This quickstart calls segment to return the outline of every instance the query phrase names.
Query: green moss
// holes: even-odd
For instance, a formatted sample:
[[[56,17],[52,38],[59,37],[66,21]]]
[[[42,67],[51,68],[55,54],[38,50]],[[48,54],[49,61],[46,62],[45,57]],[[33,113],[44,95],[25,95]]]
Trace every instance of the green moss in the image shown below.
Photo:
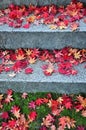
[[[26,118],[30,112],[34,110],[32,108],[31,110],[28,106],[31,101],[34,101],[39,98],[43,98],[47,96],[48,93],[30,93],[28,94],[26,99],[24,99],[22,98],[22,94],[20,93],[15,93],[14,91],[13,96],[13,101],[12,101],[9,103],[8,104],[4,103],[3,102],[3,107],[4,108],[0,109],[0,113],[4,111],[10,112],[9,113],[10,117],[16,118],[11,113],[10,111],[12,107],[13,106],[15,105],[20,107],[20,110],[21,114],[24,114]],[[41,123],[42,123],[44,116],[45,118],[48,114],[52,114],[51,109],[52,108],[49,108],[47,104],[43,104],[39,106],[36,106],[36,107],[35,111],[37,112],[37,116],[36,120],[31,123],[30,122],[29,129],[30,130],[37,130],[41,127]],[[74,119],[76,122],[76,126],[83,125],[81,126],[86,126],[86,118],[81,116],[81,112],[76,112],[75,109],[70,109],[72,110],[66,109],[65,109],[61,112],[60,116],[56,116],[55,118],[55,122],[54,123],[57,128],[58,126],[58,118],[64,116],[69,116],[69,117]],[[52,97],[52,99],[56,100],[60,95],[60,97],[63,95],[55,93],[51,93]],[[78,95],[74,95],[73,98],[74,103],[76,100],[76,96]],[[3,120],[0,117],[0,126]],[[86,97],[86,94],[81,95],[84,97]],[[76,130],[74,129],[76,128],[72,129],[70,130]],[[6,97],[6,96],[7,95],[3,96]]]

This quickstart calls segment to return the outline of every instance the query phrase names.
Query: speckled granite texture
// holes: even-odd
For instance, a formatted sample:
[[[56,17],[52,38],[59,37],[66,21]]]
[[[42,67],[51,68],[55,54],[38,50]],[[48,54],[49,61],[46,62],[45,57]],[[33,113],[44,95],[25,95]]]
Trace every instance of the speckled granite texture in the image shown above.
[[[43,5],[54,4],[61,5],[65,5],[69,3],[70,3],[71,0],[0,0],[0,8],[5,7],[6,7],[10,4],[13,3],[19,5],[23,4],[26,5],[30,4],[31,3],[37,5]],[[83,2],[86,3],[86,0],[78,0]]]
[[[41,67],[43,63],[39,62],[35,63],[37,64],[34,64],[31,66],[34,70],[33,74],[27,75],[23,73],[25,72],[22,72],[16,75],[16,77],[12,78],[8,77],[8,75],[6,73],[0,74],[0,92],[4,92],[9,88],[10,88],[16,91],[21,92],[50,92],[67,93],[73,93],[86,92],[86,69],[84,69],[85,64],[80,65],[75,68],[77,69],[79,73],[77,75],[73,76],[68,76],[62,75],[58,73],[55,73],[51,76],[45,76],[42,71]]]
[[[86,48],[86,24],[85,24],[82,22],[80,22],[80,26],[79,30],[78,30],[74,32],[73,32],[68,28],[65,30],[57,30],[59,29],[54,30],[50,30],[47,26],[42,25],[38,25],[40,26],[33,25],[28,29],[18,28],[20,29],[12,28],[11,28],[6,25],[0,26],[0,48],[14,49],[22,47],[23,48],[34,48],[53,49],[55,48],[60,49],[66,46],[71,46],[77,48]]]
[[[11,28],[6,25],[0,26],[0,48],[2,48],[15,49],[20,47],[25,48],[32,48],[36,47],[41,48],[52,49],[56,48],[60,49],[66,46],[71,46],[77,48],[86,48],[86,24],[84,24],[81,20],[80,23],[80,27],[78,31],[73,32],[68,28],[65,30],[52,30],[48,29],[48,27],[43,25],[37,26],[33,25],[28,29],[23,29],[21,28],[17,29]],[[14,90],[18,92],[49,92],[68,93],[73,93],[86,92],[86,69],[84,69],[84,64],[77,66],[77,70],[80,72],[77,75],[73,76],[66,76],[56,73],[58,74],[53,74],[52,76],[48,76],[48,77],[44,75],[40,67],[41,66],[41,62],[38,63],[32,66],[34,70],[34,73],[30,75],[25,75],[23,72],[17,75],[16,77],[12,78],[8,77],[8,76],[6,73],[0,74],[0,93],[3,92],[4,92],[9,88]],[[32,3],[36,5],[45,5],[54,3],[55,4],[59,5],[63,4],[65,5],[69,3],[70,3],[71,0],[0,0],[0,8],[6,7],[11,3],[17,4],[19,5],[24,4],[29,5],[27,4]],[[84,2],[86,3],[86,0],[78,0]]]

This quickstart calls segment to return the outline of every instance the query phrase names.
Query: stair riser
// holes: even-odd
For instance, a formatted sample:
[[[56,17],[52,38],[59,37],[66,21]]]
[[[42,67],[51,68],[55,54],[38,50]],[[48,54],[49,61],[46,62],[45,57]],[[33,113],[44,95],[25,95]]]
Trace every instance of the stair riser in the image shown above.
[[[27,5],[31,3],[37,5],[44,5],[53,4],[62,5],[66,5],[70,3],[72,1],[70,0],[1,0],[0,3],[0,8],[6,7],[10,4],[13,3],[19,5],[23,5],[21,4]],[[83,2],[86,3],[86,0],[78,0]]]
[[[12,89],[17,92],[52,92],[65,93],[69,94],[74,93],[82,93],[86,92],[86,83],[48,83],[46,82],[42,83],[38,82],[40,83],[35,82],[37,83],[30,82],[32,83],[28,82],[0,82],[0,93],[5,93],[7,89]]]
[[[66,46],[71,46],[77,48],[86,48],[86,33],[84,32],[65,32],[67,33],[63,32],[52,32],[54,33],[50,32],[25,32],[27,33],[23,32],[0,32],[0,48],[14,49],[19,48],[38,48],[49,49],[53,49],[55,48],[60,49]]]

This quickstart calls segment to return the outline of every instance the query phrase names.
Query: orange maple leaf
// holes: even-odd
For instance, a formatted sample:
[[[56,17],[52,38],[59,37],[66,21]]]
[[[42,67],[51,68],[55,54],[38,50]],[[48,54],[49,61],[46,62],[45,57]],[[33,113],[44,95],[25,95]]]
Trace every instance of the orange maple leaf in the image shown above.
[[[85,117],[86,117],[86,110],[83,110],[81,113],[82,116]]]
[[[74,22],[73,22],[70,27],[71,27],[72,31],[74,31],[78,29],[79,25],[78,23]]]
[[[27,18],[27,22],[32,23],[34,23],[35,19],[36,21],[36,16],[34,15],[32,15]]]

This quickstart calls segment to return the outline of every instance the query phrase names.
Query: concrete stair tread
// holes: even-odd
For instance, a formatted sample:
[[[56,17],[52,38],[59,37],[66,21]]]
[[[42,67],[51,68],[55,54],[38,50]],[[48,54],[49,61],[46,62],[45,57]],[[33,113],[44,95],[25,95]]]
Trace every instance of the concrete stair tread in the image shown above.
[[[0,26],[0,48],[14,49],[19,48],[36,48],[49,49],[53,49],[55,48],[60,49],[66,46],[71,46],[75,48],[86,48],[86,24],[82,22],[84,21],[82,19],[80,22],[80,27],[75,31],[71,31],[70,28],[69,28],[62,30],[57,30],[59,29],[53,30],[49,29],[47,26],[43,25],[38,25],[40,26],[34,25],[30,25],[32,26],[28,29],[20,28],[12,28],[5,25]]]
[[[65,29],[60,30],[62,29],[54,29],[56,30],[49,29],[49,25],[45,25],[39,24],[40,25],[31,24],[30,28],[26,29],[25,29],[22,27],[18,28],[14,28],[10,27],[7,25],[1,25],[0,28],[0,32],[71,32],[73,31],[69,28],[71,27],[68,27]],[[74,32],[86,32],[86,23],[83,22],[83,20],[80,20],[79,25],[80,25],[76,31]]]
[[[45,76],[42,71],[41,66],[44,64],[40,61],[35,64],[30,66],[32,67],[34,71],[33,70],[33,74],[29,74],[29,75],[24,74],[24,71],[23,71],[20,73],[15,76],[17,77],[12,78],[7,75],[7,73],[4,73],[0,74],[0,90],[1,92],[6,91],[7,88],[12,88],[14,90],[22,92],[23,91],[37,92],[38,91],[54,91],[54,92],[58,91],[62,93],[66,92],[67,93],[74,92],[76,93],[80,91],[81,92],[82,92],[86,91],[86,69],[84,67],[86,64],[86,63],[84,63],[75,67],[78,71],[78,74],[73,76],[71,75],[72,76],[67,76],[57,73],[55,73],[51,76]]]
[[[77,83],[75,82],[81,83],[85,82],[86,84],[86,69],[84,67],[86,63],[82,64],[79,65],[75,67],[78,71],[78,74],[73,76],[72,75],[68,76],[63,75],[58,73],[55,73],[50,76],[46,76],[43,74],[41,66],[44,64],[40,61],[32,65],[30,65],[33,69],[34,70],[33,74],[28,74],[30,75],[24,74],[24,71],[23,71],[18,74],[15,74],[17,75],[13,78],[11,78],[6,74],[10,74],[8,73],[4,73],[0,74],[0,81],[11,81],[9,82],[13,81],[17,82],[16,81],[20,82],[20,81],[24,82],[22,81],[29,82],[56,82],[60,83],[58,82],[71,83]]]

